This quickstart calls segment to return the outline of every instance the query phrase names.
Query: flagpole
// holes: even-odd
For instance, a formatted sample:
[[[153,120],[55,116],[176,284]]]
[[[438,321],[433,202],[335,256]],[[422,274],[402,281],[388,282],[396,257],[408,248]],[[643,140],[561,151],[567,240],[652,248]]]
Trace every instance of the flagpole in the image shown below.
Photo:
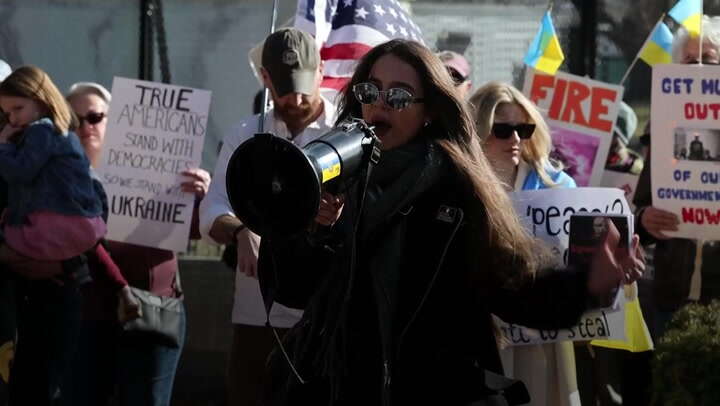
[[[627,69],[624,75],[619,83],[622,86],[628,77],[638,60],[641,52],[643,51],[648,42],[652,38],[652,34],[654,33],[658,26],[664,19],[667,14],[663,13],[657,23],[653,27],[650,33],[642,45],[640,49],[637,53],[629,67]]]
[[[699,24],[699,65],[703,65],[703,27],[704,5],[704,1],[701,1],[700,26]]]
[[[267,113],[267,109],[269,97],[269,90],[266,86],[263,91],[262,104],[261,111],[259,119],[259,133],[265,133],[265,120]],[[275,27],[277,18],[278,0],[273,0],[273,4],[271,16],[269,34],[271,34],[275,31]]]

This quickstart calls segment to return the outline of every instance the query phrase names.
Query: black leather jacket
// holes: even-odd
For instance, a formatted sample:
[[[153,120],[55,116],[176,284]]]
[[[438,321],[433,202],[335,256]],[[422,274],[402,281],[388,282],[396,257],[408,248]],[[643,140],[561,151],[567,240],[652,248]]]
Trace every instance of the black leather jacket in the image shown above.
[[[272,383],[265,404],[283,405],[326,404],[344,405],[391,404],[397,405],[414,404],[466,405],[493,394],[483,383],[485,370],[502,373],[490,313],[496,314],[505,320],[536,328],[556,328],[572,326],[586,308],[586,278],[584,273],[568,272],[549,273],[528,281],[519,289],[505,288],[490,276],[489,268],[507,266],[488,245],[484,209],[475,204],[468,187],[454,170],[444,168],[436,178],[432,176],[434,162],[432,158],[396,201],[372,215],[374,205],[366,205],[353,254],[351,234],[357,208],[349,198],[342,216],[334,228],[339,236],[339,243],[313,247],[304,236],[267,242],[264,237],[260,256],[261,268],[271,260],[277,272],[277,301],[289,306],[306,309],[303,319],[288,333],[284,345],[305,383],[301,384],[289,370],[286,361],[279,351],[271,358]],[[341,370],[323,371],[324,362],[314,359],[339,317],[347,321],[345,354]],[[331,402],[333,382],[340,383],[339,395]],[[353,257],[357,265],[353,276],[347,271]],[[343,313],[343,304],[346,299],[349,304]]]

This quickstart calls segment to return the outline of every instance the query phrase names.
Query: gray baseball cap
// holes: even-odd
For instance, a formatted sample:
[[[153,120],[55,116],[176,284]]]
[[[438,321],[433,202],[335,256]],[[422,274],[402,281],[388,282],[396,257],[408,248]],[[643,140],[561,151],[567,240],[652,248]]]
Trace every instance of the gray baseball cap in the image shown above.
[[[316,89],[316,74],[320,61],[320,56],[313,37],[308,33],[292,28],[284,28],[273,33],[266,38],[262,53],[262,66],[268,73],[276,92],[279,97],[292,93],[313,94]]]

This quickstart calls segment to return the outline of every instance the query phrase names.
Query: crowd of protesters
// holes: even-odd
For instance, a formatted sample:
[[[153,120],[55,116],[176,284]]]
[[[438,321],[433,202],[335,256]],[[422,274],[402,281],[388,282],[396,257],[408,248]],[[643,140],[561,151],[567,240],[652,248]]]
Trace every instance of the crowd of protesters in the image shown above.
[[[575,182],[552,157],[551,131],[536,106],[512,85],[492,81],[473,90],[470,65],[461,55],[446,50],[437,54],[416,42],[395,39],[372,48],[359,62],[351,79],[334,100],[320,92],[323,66],[313,36],[295,29],[280,29],[264,40],[260,73],[272,101],[264,130],[302,147],[348,118],[363,118],[378,135],[383,156],[363,185],[357,184],[341,194],[322,193],[315,223],[322,226],[323,244],[315,243],[316,226],[298,235],[276,236],[269,245],[236,217],[226,191],[226,170],[234,150],[258,131],[256,115],[242,119],[227,132],[213,175],[197,167],[183,172],[182,190],[195,196],[191,237],[235,247],[235,290],[232,314],[233,335],[227,379],[227,405],[384,405],[427,404],[470,405],[499,404],[566,405],[577,388],[571,342],[503,348],[491,315],[526,326],[545,329],[571,327],[591,305],[601,303],[619,283],[634,283],[646,267],[640,244],[656,244],[653,331],[659,337],[673,313],[688,302],[717,298],[717,243],[667,237],[664,232],[677,230],[677,216],[652,206],[648,151],[635,199],[638,236],[633,236],[631,250],[619,250],[607,237],[587,268],[554,272],[547,251],[526,232],[513,209],[508,192],[552,188],[575,188]],[[9,382],[9,405],[169,405],[185,335],[185,315],[181,319],[181,336],[177,346],[122,334],[121,324],[140,316],[131,288],[139,288],[161,297],[182,298],[177,256],[171,251],[106,240],[107,201],[101,180],[94,174],[102,152],[112,94],[95,82],[74,83],[63,96],[47,73],[30,65],[11,70],[0,63],[0,201],[3,211],[0,239],[0,301],[14,304],[12,318],[17,330]],[[677,63],[720,62],[720,19],[703,17],[704,42],[700,56],[698,41],[680,30],[675,40],[673,57]],[[614,139],[608,165],[639,172],[642,156],[625,148],[632,131]],[[269,316],[266,312],[257,276],[271,263],[279,287]]]

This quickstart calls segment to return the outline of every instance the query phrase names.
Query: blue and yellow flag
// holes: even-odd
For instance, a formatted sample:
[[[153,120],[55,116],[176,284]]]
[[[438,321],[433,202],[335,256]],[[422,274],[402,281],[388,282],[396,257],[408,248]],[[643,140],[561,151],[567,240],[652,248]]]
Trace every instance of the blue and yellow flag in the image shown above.
[[[540,28],[529,49],[524,59],[525,64],[535,69],[549,74],[554,75],[564,60],[564,55],[560,46],[559,40],[554,28],[550,14],[548,10],[543,17]]]
[[[696,37],[700,35],[701,25],[703,10],[703,0],[680,0],[668,13],[674,20],[682,25],[689,33],[692,38]]]
[[[625,308],[625,340],[595,340],[591,341],[591,345],[607,348],[618,349],[633,352],[640,352],[649,351],[654,349],[654,344],[643,316],[638,297],[637,296],[637,283],[623,286],[626,297]]]
[[[670,63],[672,62],[671,51],[673,39],[673,35],[668,26],[661,20],[656,25],[640,52],[639,57],[649,65],[652,66],[656,64]]]

